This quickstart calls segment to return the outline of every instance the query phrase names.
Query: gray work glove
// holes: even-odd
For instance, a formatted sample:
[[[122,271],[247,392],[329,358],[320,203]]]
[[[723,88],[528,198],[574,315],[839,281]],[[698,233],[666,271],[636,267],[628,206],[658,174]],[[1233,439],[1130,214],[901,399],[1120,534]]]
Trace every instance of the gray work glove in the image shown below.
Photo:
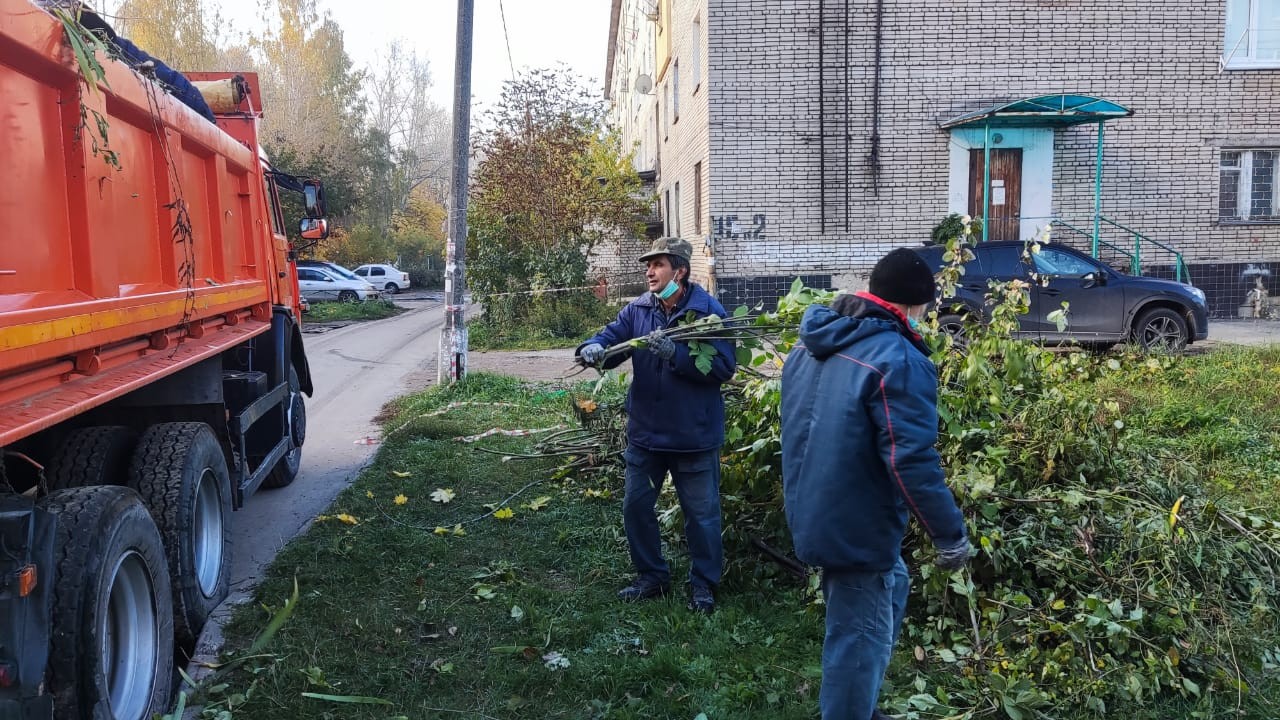
[[[600,343],[591,343],[581,348],[579,352],[579,357],[584,364],[593,366],[597,365],[603,360],[605,353],[605,349]]]
[[[659,330],[655,330],[646,336],[645,341],[647,349],[663,360],[669,360],[674,356],[676,349],[674,341],[673,341]]]
[[[967,537],[953,545],[944,547],[936,547],[937,554],[934,563],[939,568],[949,572],[961,569],[966,566],[972,553],[972,548]]]

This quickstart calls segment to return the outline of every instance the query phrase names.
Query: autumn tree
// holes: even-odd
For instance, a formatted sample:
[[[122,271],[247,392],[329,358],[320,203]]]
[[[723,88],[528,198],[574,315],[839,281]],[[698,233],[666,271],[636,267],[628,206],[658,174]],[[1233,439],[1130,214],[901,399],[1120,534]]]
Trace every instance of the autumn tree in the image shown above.
[[[113,12],[106,15],[117,31],[139,47],[177,70],[218,70],[224,59],[219,44],[229,26],[220,11],[203,0],[123,0]]]
[[[639,232],[635,224],[647,205],[627,154],[622,152],[616,136],[604,132],[603,107],[581,80],[564,70],[536,70],[506,83],[498,106],[482,119],[474,144],[479,161],[470,192],[469,223],[472,237],[467,276],[492,322],[514,321],[551,304],[550,316],[590,296],[561,292],[544,295],[536,301],[483,297],[493,293],[522,293],[535,289],[583,287],[587,282],[587,255],[599,241],[620,231]]]

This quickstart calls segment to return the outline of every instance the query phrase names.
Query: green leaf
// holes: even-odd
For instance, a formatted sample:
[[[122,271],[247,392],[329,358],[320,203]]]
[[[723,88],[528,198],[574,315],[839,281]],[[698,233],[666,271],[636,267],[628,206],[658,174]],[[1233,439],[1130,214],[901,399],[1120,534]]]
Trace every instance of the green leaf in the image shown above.
[[[695,360],[695,367],[705,375],[710,373],[712,368],[712,359],[710,355],[706,354],[700,354]]]
[[[392,702],[381,698],[365,696],[333,695],[306,692],[302,692],[303,697],[339,703],[360,704],[393,705]]]
[[[752,354],[751,350],[745,347],[739,346],[735,350],[735,358],[738,365],[743,366],[748,366],[751,364]]]

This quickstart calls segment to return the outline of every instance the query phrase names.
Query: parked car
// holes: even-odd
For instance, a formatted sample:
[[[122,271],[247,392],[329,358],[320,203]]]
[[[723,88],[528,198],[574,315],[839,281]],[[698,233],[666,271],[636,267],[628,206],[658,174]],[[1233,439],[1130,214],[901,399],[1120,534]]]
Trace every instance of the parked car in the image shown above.
[[[302,296],[311,302],[326,301],[356,302],[379,297],[381,292],[363,280],[349,280],[328,269],[317,267],[298,267],[299,286]]]
[[[354,271],[356,275],[390,294],[394,294],[411,287],[409,275],[388,264],[366,264],[360,266]]]
[[[341,277],[350,280],[364,281],[364,279],[359,277],[349,269],[341,265],[329,261],[315,260],[298,260],[297,265],[299,268],[304,267],[313,267],[328,271]]]
[[[965,272],[953,297],[942,300],[941,325],[950,332],[961,332],[966,314],[989,318],[985,300],[989,280],[1006,281],[1019,278],[1030,283],[1030,312],[1020,318],[1022,336],[1053,343],[1070,340],[1102,349],[1127,340],[1147,349],[1159,348],[1177,350],[1208,336],[1207,308],[1203,291],[1188,284],[1164,279],[1124,274],[1084,253],[1060,244],[1042,244],[1038,253],[1030,253],[1030,268],[1024,258],[1024,242],[987,242],[970,248],[976,257],[965,264]],[[937,272],[944,266],[942,245],[915,249]],[[1062,333],[1049,315],[1064,303],[1068,303],[1067,327]],[[1033,281],[1033,271],[1043,282]]]

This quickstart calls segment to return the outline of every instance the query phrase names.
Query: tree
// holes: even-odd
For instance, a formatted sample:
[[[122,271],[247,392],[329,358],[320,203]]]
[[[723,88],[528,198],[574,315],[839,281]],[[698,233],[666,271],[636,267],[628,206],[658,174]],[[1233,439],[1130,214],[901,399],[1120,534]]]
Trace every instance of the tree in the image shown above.
[[[600,240],[620,230],[639,233],[638,219],[646,209],[647,199],[640,196],[640,183],[616,136],[603,131],[603,107],[577,77],[563,70],[536,70],[506,84],[499,105],[485,117],[474,145],[480,159],[471,189],[469,222],[474,240],[468,266],[471,283],[479,294],[521,292],[533,289],[581,287],[586,283],[588,253]],[[516,319],[532,309],[530,303],[489,302],[481,297],[490,319]],[[563,292],[547,297],[574,300]]]
[[[428,182],[439,196],[448,178],[450,125],[444,109],[430,101],[428,93],[433,85],[429,64],[396,40],[379,57],[378,64],[370,73],[370,82],[366,84],[371,129],[377,134],[370,139],[381,143],[380,154],[389,164],[388,172],[370,186],[370,221],[376,226],[389,227],[393,215],[406,208],[415,189]]]
[[[115,29],[139,47],[177,70],[216,70],[224,58],[219,48],[219,41],[227,25],[218,9],[209,9],[202,0],[123,0],[113,19]]]

